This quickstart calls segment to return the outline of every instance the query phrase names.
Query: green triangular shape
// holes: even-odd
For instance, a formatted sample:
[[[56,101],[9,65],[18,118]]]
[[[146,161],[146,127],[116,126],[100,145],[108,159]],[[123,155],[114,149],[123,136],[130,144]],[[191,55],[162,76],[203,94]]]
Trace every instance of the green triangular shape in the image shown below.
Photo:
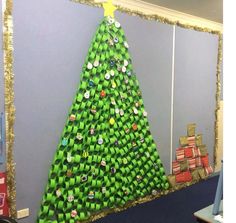
[[[112,208],[121,207],[141,197],[157,193],[161,190],[168,189],[169,185],[151,133],[138,82],[134,73],[126,39],[119,22],[109,17],[105,17],[99,27],[93,40],[82,71],[80,86],[70,111],[49,175],[48,183],[39,214],[37,222],[42,223],[75,223],[87,220],[92,216]]]

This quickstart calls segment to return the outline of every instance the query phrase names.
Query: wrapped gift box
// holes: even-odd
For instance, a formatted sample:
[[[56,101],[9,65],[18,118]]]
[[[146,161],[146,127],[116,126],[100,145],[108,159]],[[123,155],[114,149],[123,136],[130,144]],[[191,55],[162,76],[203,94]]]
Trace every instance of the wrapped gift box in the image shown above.
[[[194,170],[196,167],[196,159],[194,158],[189,158],[188,161],[188,165],[190,170]]]
[[[179,173],[180,173],[180,166],[179,162],[175,161],[173,161],[172,164],[172,173],[175,175]]]
[[[189,168],[187,159],[186,159],[183,161],[179,162],[180,166],[180,170],[181,172],[184,171],[188,170]]]
[[[176,176],[174,175],[170,175],[167,177],[169,182],[172,187],[175,187],[176,185]]]
[[[201,156],[206,156],[207,154],[207,150],[206,145],[202,145],[198,146],[198,147],[200,151]]]
[[[204,168],[205,172],[207,176],[213,173],[213,168],[210,166],[208,166]]]
[[[197,157],[201,156],[201,153],[199,148],[198,147],[194,147],[194,157]]]
[[[202,167],[203,166],[202,162],[201,157],[197,157],[195,158],[196,162],[196,167]]]
[[[192,176],[190,172],[191,171],[187,171],[180,173],[176,175],[176,182],[179,183],[189,182],[192,181]]]
[[[181,146],[187,146],[188,145],[188,141],[186,136],[182,136],[181,138],[180,136],[179,142]]]
[[[206,177],[207,177],[204,169],[203,168],[199,168],[198,172],[201,179],[206,179]]]
[[[185,158],[193,158],[194,156],[194,151],[193,147],[186,147],[185,149],[184,147],[184,152]]]
[[[198,134],[196,137],[196,145],[198,146],[202,145],[202,134]]]
[[[195,135],[196,125],[195,123],[191,124],[188,124],[187,127],[187,135],[190,136],[194,136]]]
[[[193,137],[187,137],[188,145],[191,146],[195,146],[195,136],[191,136]]]
[[[184,156],[184,148],[180,148],[176,149],[176,157],[177,161],[183,161],[185,157]]]
[[[196,169],[191,172],[193,180],[195,181],[199,181],[200,180],[199,169]]]
[[[209,158],[208,154],[205,156],[201,157],[201,159],[203,167],[208,167],[209,165]]]

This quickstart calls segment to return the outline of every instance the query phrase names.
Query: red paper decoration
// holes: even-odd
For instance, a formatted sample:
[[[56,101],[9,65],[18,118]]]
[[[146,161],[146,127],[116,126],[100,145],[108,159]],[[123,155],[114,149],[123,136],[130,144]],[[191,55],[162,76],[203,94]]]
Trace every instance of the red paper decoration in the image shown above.
[[[176,182],[179,183],[188,182],[192,181],[192,176],[190,172],[191,171],[187,171],[180,173],[176,175]]]
[[[9,208],[7,200],[7,192],[6,177],[6,173],[0,173],[0,217],[1,215],[5,216],[9,216]]]
[[[100,94],[100,95],[103,99],[106,95],[106,93],[103,89]]]

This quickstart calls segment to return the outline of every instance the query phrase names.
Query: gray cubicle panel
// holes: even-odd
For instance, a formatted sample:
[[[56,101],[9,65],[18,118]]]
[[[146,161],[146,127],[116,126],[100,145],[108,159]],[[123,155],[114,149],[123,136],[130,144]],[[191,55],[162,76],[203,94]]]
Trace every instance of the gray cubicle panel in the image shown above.
[[[214,130],[215,116],[216,101],[215,97],[216,93],[216,76],[217,58],[218,36],[210,34],[180,28],[176,28],[175,66],[174,104],[174,109],[173,148],[173,158],[175,158],[175,151],[179,144],[179,137],[187,134],[187,123],[196,123],[197,125],[196,132],[203,134],[203,143],[207,145],[211,164],[213,164],[213,157],[215,134]]]
[[[17,210],[30,207],[30,217],[19,221],[31,223],[35,222],[48,177],[48,172],[62,132],[64,127],[67,115],[79,83],[81,69],[86,57],[88,49],[97,27],[103,17],[103,10],[75,3],[65,0],[45,0],[39,1],[24,0],[15,2],[14,9],[15,74],[15,98],[16,112],[15,135],[15,149],[17,192]],[[129,42],[135,70],[138,76],[143,94],[144,100],[149,116],[152,132],[158,144],[158,150],[166,167],[168,166],[169,155],[165,150],[169,151],[169,120],[168,116],[170,108],[169,102],[170,90],[169,84],[171,71],[171,41],[172,31],[171,27],[117,13],[117,17],[122,24]]]

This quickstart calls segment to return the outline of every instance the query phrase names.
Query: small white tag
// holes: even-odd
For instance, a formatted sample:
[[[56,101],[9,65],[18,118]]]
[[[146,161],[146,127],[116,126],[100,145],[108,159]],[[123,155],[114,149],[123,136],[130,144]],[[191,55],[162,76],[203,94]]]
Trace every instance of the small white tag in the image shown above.
[[[5,182],[5,178],[0,178],[0,184],[4,184]]]

